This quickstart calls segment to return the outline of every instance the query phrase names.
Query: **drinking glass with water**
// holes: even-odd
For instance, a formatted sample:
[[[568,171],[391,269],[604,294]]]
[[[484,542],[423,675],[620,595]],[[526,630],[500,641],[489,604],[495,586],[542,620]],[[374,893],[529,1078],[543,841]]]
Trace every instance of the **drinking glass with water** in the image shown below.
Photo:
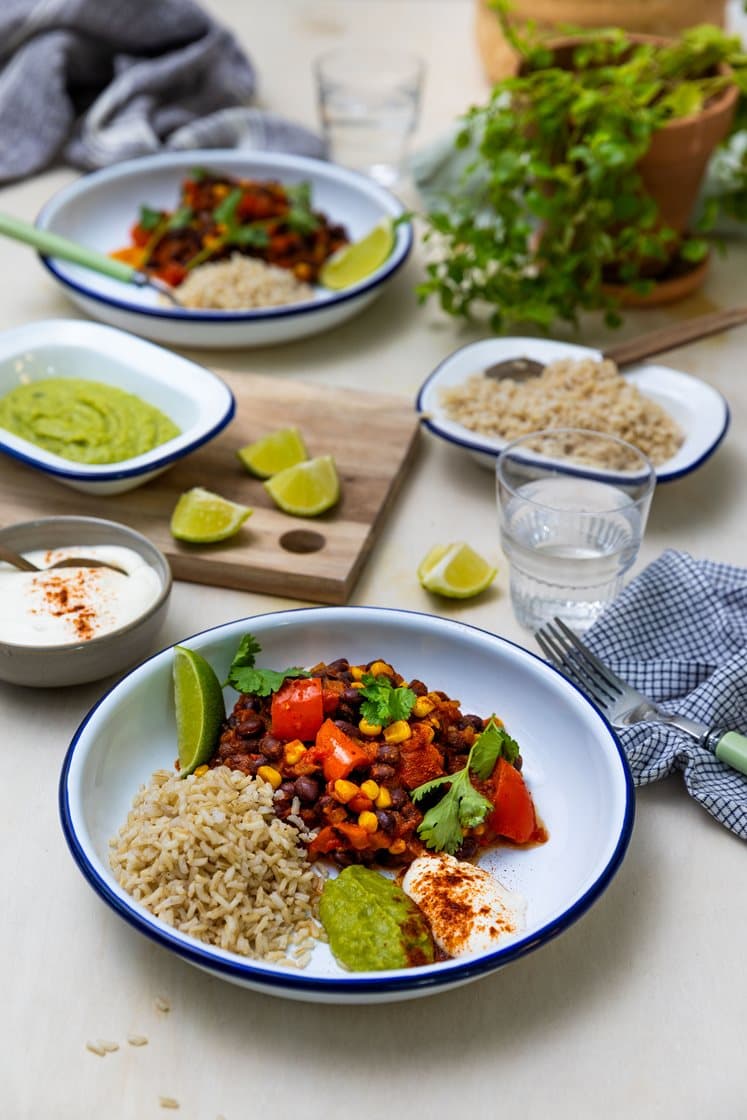
[[[424,68],[421,58],[406,52],[387,48],[343,47],[324,54],[316,60],[315,69],[320,117],[331,158],[343,165],[368,174],[386,187],[392,187],[400,178],[410,136],[416,126],[419,112]]]
[[[496,469],[501,545],[509,561],[512,604],[519,623],[533,631],[557,615],[578,631],[584,632],[622,588],[624,577],[636,559],[648,515],[656,479],[654,467],[641,451],[620,439],[589,430],[567,428],[536,432],[510,443],[498,456]]]

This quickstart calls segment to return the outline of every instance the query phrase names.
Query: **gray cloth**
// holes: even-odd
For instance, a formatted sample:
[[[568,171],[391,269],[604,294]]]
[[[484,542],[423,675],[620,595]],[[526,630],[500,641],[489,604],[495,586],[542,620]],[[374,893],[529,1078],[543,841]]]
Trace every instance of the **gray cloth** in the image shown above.
[[[277,150],[322,157],[325,149],[321,139],[305,128],[249,105],[256,91],[255,69],[230,32],[207,16],[193,0],[2,0],[0,7],[0,182],[32,175],[59,161],[87,170],[164,150],[223,147]]]
[[[710,726],[747,733],[747,570],[694,557],[668,549],[630,583],[587,632],[585,642],[616,674],[670,712],[680,713]],[[618,732],[636,785],[643,785],[681,771],[688,793],[712,815],[739,836],[747,839],[747,777],[716,759],[714,755],[674,728],[644,721]]]

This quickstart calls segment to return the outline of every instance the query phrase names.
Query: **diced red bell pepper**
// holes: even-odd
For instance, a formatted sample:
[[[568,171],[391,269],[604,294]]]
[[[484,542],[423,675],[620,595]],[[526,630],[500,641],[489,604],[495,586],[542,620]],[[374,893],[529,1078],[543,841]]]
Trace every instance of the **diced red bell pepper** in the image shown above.
[[[497,835],[518,843],[524,843],[540,838],[541,834],[537,821],[533,802],[520,771],[505,759],[500,757],[491,777],[493,810],[487,821],[488,826]]]
[[[305,742],[313,741],[324,719],[321,679],[312,677],[286,680],[279,690],[273,694],[271,705],[271,732],[274,737],[285,740],[299,739]]]
[[[347,777],[354,768],[368,765],[370,760],[368,754],[330,719],[326,719],[317,730],[315,745],[308,753],[310,761],[315,761],[321,764],[324,775],[328,782]]]

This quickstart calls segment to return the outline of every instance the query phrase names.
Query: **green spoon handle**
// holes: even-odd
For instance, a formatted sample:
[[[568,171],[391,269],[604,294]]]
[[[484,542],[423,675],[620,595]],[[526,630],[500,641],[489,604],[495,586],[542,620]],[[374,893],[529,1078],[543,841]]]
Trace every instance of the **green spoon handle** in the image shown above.
[[[47,255],[67,260],[123,282],[136,282],[141,274],[133,267],[97,251],[35,226],[11,215],[0,212],[0,233],[13,239],[27,243]]]
[[[714,751],[717,758],[742,773],[747,774],[747,737],[735,731],[713,733],[720,736],[715,744]]]

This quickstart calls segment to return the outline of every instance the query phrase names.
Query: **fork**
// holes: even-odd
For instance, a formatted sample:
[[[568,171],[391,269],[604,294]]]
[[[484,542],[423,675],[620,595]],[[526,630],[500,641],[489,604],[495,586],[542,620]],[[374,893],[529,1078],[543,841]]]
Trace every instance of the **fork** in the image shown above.
[[[615,727],[622,728],[647,720],[674,727],[713,753],[721,761],[747,775],[747,737],[736,731],[711,727],[682,715],[665,712],[653,701],[627,684],[593,654],[574,632],[560,619],[555,617],[552,623],[547,623],[535,633],[535,638],[546,657],[555,664],[565,676],[584,691]]]

